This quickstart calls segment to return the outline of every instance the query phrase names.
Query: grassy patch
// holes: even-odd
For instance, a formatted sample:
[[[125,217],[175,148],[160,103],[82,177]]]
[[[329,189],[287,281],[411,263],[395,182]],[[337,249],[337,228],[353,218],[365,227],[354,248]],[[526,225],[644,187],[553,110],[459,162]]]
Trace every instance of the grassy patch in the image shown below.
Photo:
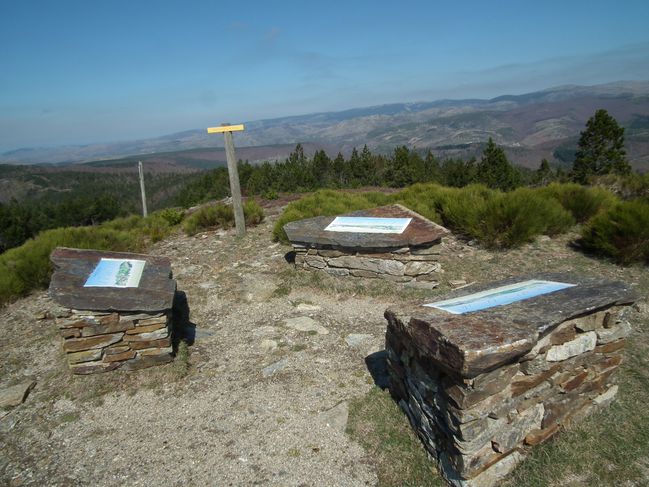
[[[445,486],[432,461],[428,459],[423,447],[413,432],[404,413],[394,402],[388,393],[375,387],[367,394],[350,402],[347,432],[353,439],[363,446],[377,468],[379,486]]]
[[[183,224],[183,229],[187,235],[193,235],[203,230],[219,228],[231,228],[234,224],[234,212],[232,206],[220,204],[205,206],[186,218]],[[245,222],[247,226],[258,224],[263,220],[264,216],[263,209],[253,200],[247,200],[243,206]]]

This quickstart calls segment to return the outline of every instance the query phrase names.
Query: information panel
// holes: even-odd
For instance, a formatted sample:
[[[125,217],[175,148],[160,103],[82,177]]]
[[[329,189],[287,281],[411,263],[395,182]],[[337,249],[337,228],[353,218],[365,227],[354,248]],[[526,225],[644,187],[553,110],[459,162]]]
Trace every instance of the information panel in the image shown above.
[[[86,281],[83,287],[115,287],[119,288],[138,287],[144,267],[145,261],[141,260],[102,258]]]
[[[424,306],[431,307],[446,311],[455,314],[461,314],[509,304],[575,286],[575,284],[541,280],[530,280],[495,288],[468,295],[437,302],[426,304]]]
[[[369,217],[337,217],[324,229],[327,231],[356,233],[384,233],[401,234],[411,222],[412,218],[391,218]]]

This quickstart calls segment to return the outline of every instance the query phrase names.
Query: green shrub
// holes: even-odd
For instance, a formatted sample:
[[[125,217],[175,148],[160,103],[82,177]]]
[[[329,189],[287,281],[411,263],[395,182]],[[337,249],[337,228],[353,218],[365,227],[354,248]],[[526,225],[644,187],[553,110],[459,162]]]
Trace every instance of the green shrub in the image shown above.
[[[500,194],[498,191],[492,190],[483,185],[470,185],[460,189],[458,188],[449,189],[444,200],[442,201],[440,210],[443,224],[457,233],[470,237],[479,237],[479,232],[480,224],[485,207],[487,203],[495,198]]]
[[[596,187],[591,188],[576,184],[570,183],[564,184],[554,183],[538,190],[543,196],[554,198],[567,210],[571,213],[575,220],[579,223],[583,223],[587,221],[600,211],[609,208],[614,205],[617,200],[614,194],[604,188]]]
[[[275,200],[279,198],[277,191],[273,190],[267,190],[262,195],[264,199],[269,200]]]
[[[528,188],[520,188],[510,193],[501,193],[486,201],[479,213],[478,221],[475,228],[473,235],[488,247],[509,248],[519,246],[532,240],[536,236],[542,234],[554,235],[565,231],[575,224],[571,215],[555,200],[551,198],[545,198],[535,191]]]
[[[120,251],[142,251],[142,241],[136,233],[99,227],[70,227],[50,230],[41,233],[33,239],[28,240],[21,246],[7,251],[0,256],[0,304],[4,304],[11,300],[24,295],[34,289],[47,286],[52,272],[52,266],[49,260],[49,256],[53,249],[58,246]]]
[[[184,217],[184,211],[176,208],[167,208],[157,212],[162,219],[166,221],[169,226],[174,226],[180,224]]]
[[[581,242],[584,248],[598,254],[609,256],[619,263],[626,264],[633,262],[640,262],[649,263],[649,203],[637,200],[620,203],[606,211],[595,216],[583,230]]]
[[[184,220],[183,229],[187,235],[193,235],[205,229],[220,228],[229,228],[234,226],[234,212],[232,206],[220,204],[205,206],[192,214]],[[249,200],[244,203],[243,207],[245,220],[247,225],[252,225],[260,223],[263,219],[264,215],[263,210],[254,200]]]

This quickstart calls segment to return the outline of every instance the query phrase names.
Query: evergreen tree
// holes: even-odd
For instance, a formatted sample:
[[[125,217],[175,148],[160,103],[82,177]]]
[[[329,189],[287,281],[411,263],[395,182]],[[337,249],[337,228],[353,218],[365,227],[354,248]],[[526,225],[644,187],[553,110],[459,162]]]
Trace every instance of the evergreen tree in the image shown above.
[[[604,109],[598,109],[592,117],[587,121],[586,128],[580,135],[578,148],[572,170],[573,180],[583,184],[587,182],[589,176],[613,173],[623,175],[631,173],[631,167],[626,159],[626,153],[624,147],[624,128],[619,126],[616,120]]]
[[[497,146],[491,137],[490,137],[486,147],[483,152],[481,160],[477,167],[477,181],[493,189],[499,189],[505,191],[514,189],[518,184],[518,172],[508,160],[503,149]]]
[[[543,186],[547,185],[554,180],[554,174],[550,166],[548,161],[544,158],[541,163],[534,176],[534,183]]]

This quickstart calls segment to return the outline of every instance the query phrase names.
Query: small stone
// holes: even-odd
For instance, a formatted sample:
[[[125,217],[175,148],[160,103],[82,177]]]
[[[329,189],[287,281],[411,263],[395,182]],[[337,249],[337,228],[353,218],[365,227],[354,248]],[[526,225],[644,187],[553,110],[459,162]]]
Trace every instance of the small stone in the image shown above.
[[[614,399],[617,394],[618,390],[618,385],[614,385],[609,388],[606,392],[594,398],[593,401],[596,405],[601,406],[606,406],[610,404]]]
[[[597,344],[600,345],[605,344],[619,340],[626,337],[630,335],[632,331],[632,327],[628,321],[623,321],[611,328],[607,329],[601,329],[597,330]]]
[[[449,282],[449,286],[454,289],[456,289],[464,286],[467,284],[466,280],[450,280]]]
[[[162,328],[166,328],[166,323],[162,322],[160,323],[155,323],[148,325],[133,327],[126,330],[126,335],[145,333],[153,332]]]
[[[169,346],[170,347],[156,348],[157,347],[146,349],[140,350],[137,352],[138,356],[153,356],[168,355],[173,353],[173,347]]]
[[[363,343],[367,342],[373,339],[373,336],[368,334],[349,334],[345,339],[346,344],[354,349],[363,345]]]
[[[321,307],[317,305],[306,303],[300,303],[294,308],[298,311],[305,312],[316,312],[321,310]]]
[[[414,261],[407,263],[404,270],[404,274],[408,276],[417,276],[427,274],[438,271],[442,266],[438,263],[431,263],[420,261]]]
[[[343,433],[345,432],[348,419],[348,403],[344,401],[332,408],[319,414],[320,420],[329,427],[338,432]]]
[[[20,405],[25,401],[29,393],[36,385],[36,381],[27,381],[0,390],[0,408],[13,407]]]
[[[286,357],[262,369],[262,375],[265,377],[269,377],[278,372],[284,369],[288,364],[288,358]]]
[[[326,328],[318,324],[316,321],[309,317],[301,316],[302,317],[291,318],[284,320],[285,325],[290,328],[294,329],[298,331],[309,332],[314,331],[318,334],[328,334],[329,332]]]
[[[165,327],[152,332],[124,335],[124,342],[142,341],[155,340],[166,338],[168,336],[169,330]]]
[[[122,362],[105,363],[101,361],[96,361],[92,362],[86,362],[78,364],[71,364],[70,368],[73,374],[80,375],[86,375],[94,373],[100,373],[109,371],[114,370],[122,365]]]
[[[262,350],[266,352],[271,352],[278,348],[278,343],[274,340],[269,339],[265,339],[261,341],[260,345],[259,345]]]
[[[121,340],[125,333],[116,333],[118,334],[101,335],[85,338],[73,338],[65,340],[63,347],[66,352],[73,352],[101,348],[111,345]]]
[[[319,269],[323,269],[328,266],[325,260],[325,259],[319,256],[317,256],[307,255],[304,259],[304,263],[309,266],[312,267]]]
[[[120,315],[120,321],[128,321],[145,320],[149,319],[158,318],[164,316],[164,313],[151,314],[143,313],[137,314],[124,314]]]
[[[560,345],[554,346],[549,349],[547,353],[546,358],[549,362],[562,361],[594,349],[597,343],[597,334],[594,332],[588,332],[579,335],[573,340]]]
[[[162,316],[152,318],[144,319],[138,319],[135,326],[140,327],[147,326],[155,324],[166,324],[167,322],[167,317],[163,315],[160,315]]]
[[[323,271],[331,275],[340,277],[347,276],[351,273],[349,269],[339,268],[330,268],[328,267],[323,269]]]
[[[95,349],[91,350],[86,350],[77,352],[67,353],[66,357],[69,363],[72,364],[100,360],[103,353],[103,349]]]
[[[136,352],[130,349],[120,353],[108,354],[104,356],[103,361],[107,363],[112,362],[117,362],[131,359],[136,356]]]
[[[439,286],[439,281],[411,281],[404,284],[404,287],[414,289],[429,290],[434,289]]]

